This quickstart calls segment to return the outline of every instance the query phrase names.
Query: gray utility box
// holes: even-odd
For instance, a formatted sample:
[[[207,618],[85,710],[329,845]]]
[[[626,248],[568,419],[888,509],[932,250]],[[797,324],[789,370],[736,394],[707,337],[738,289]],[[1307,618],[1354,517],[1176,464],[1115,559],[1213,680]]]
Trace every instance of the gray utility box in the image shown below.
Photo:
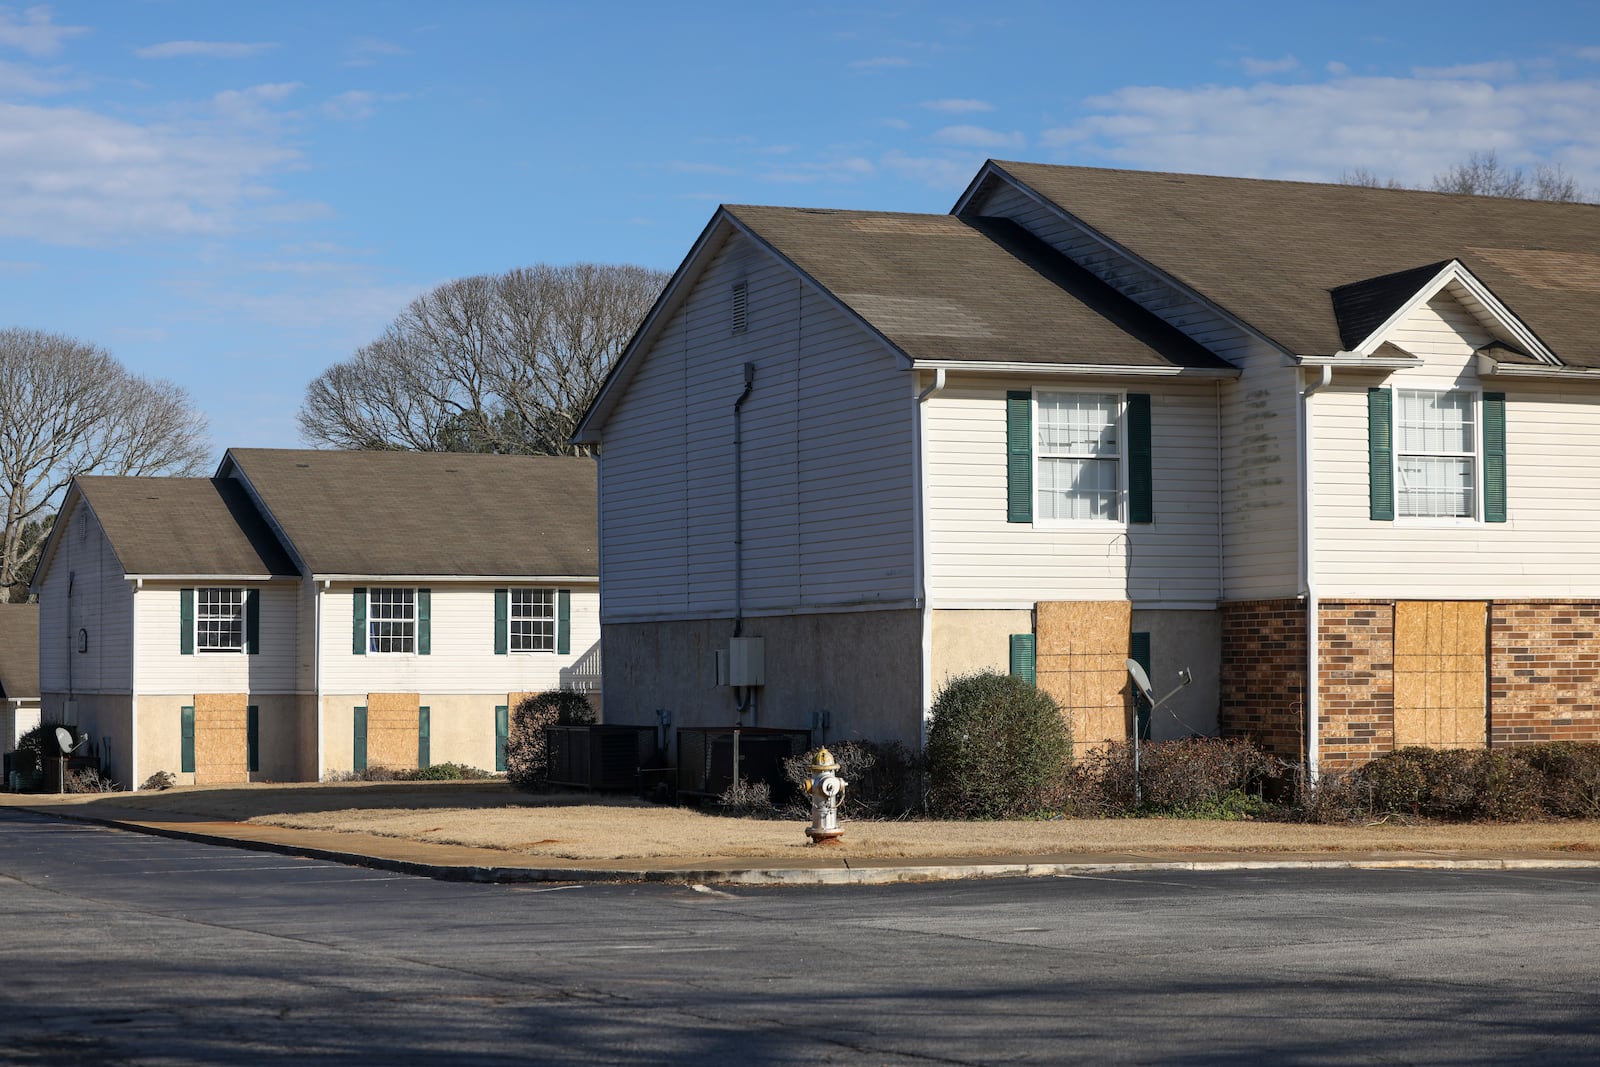
[[[636,791],[639,787],[639,769],[659,763],[655,727],[619,725],[545,726],[548,760],[548,780],[553,785],[604,791]]]

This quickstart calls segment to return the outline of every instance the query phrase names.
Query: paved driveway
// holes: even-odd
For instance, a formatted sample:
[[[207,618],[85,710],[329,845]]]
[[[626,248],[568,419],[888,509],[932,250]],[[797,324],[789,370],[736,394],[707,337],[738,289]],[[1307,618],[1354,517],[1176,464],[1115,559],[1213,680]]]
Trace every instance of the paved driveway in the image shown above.
[[[682,1063],[686,1064],[1123,1062],[1594,1063],[1600,1041],[1600,873],[1374,871],[1165,873],[881,887],[712,889],[653,885],[558,887],[449,883],[144,836],[4,811],[0,832],[0,1060],[15,1063],[299,1063],[335,1060],[383,1063]]]

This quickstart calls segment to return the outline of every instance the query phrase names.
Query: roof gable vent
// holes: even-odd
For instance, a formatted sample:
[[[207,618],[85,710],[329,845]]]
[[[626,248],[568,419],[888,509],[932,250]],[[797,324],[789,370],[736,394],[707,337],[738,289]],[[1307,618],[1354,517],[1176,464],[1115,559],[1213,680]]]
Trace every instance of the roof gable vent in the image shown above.
[[[731,330],[735,333],[744,333],[747,328],[747,282],[741,281],[732,284]]]

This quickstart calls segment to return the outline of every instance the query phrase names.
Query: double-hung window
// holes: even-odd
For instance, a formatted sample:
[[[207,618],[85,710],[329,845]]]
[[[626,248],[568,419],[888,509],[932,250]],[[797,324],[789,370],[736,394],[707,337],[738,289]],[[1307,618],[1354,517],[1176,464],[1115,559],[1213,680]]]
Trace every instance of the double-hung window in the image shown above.
[[[245,645],[245,591],[240,588],[216,587],[200,587],[195,590],[195,648],[201,652],[241,652]]]
[[[524,589],[514,588],[509,591],[509,639],[511,652],[555,652],[557,623],[554,589]]]
[[[373,653],[412,653],[416,651],[417,620],[415,589],[407,588],[374,588],[367,591],[368,607],[367,618],[369,651]]]
[[[1471,519],[1477,516],[1477,438],[1473,394],[1465,391],[1422,390],[1398,390],[1395,432],[1396,505],[1399,517],[1418,517]]]
[[[1036,392],[1034,425],[1037,498],[1036,520],[1121,520],[1120,506],[1123,450],[1120,428],[1122,401],[1118,393]]]

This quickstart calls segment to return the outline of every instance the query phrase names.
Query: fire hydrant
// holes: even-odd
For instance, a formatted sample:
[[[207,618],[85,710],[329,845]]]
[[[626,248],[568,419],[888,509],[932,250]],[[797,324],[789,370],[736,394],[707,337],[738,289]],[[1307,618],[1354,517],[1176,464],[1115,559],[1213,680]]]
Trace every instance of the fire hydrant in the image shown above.
[[[810,765],[811,776],[804,784],[804,790],[810,796],[812,805],[812,824],[805,831],[812,844],[820,845],[837,843],[845,831],[839,828],[838,811],[847,782],[836,774],[838,766],[832,754],[824,746],[816,752]]]

